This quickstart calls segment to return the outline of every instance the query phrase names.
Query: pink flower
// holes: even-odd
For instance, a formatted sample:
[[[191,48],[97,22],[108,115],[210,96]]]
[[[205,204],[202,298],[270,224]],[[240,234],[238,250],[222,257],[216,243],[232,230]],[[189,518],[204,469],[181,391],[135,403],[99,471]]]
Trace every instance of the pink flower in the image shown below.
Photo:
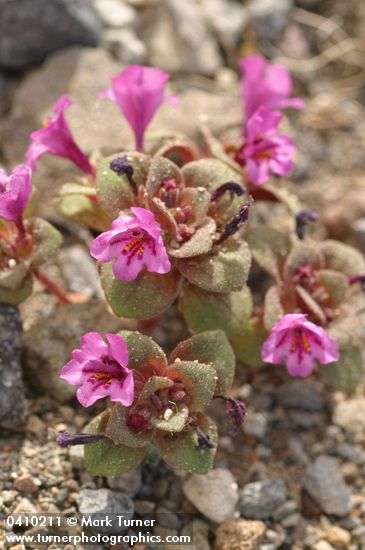
[[[292,81],[289,72],[283,67],[273,63],[268,63],[261,55],[254,55],[238,61],[242,72],[241,91],[246,118],[251,117],[256,110],[261,106],[265,106],[271,110],[281,109],[289,107],[300,109],[304,108],[304,102],[299,98],[290,98],[292,91]]]
[[[260,107],[248,121],[245,125],[244,132],[245,141],[243,146],[238,152],[235,159],[240,165],[246,167],[249,181],[255,185],[260,185],[268,181],[271,173],[281,176],[286,176],[291,172],[293,165],[292,157],[294,156],[297,150],[290,137],[278,134],[278,127],[283,114],[277,111],[271,112],[265,107]]]
[[[91,248],[91,254],[94,258],[103,263],[113,261],[113,272],[116,278],[129,281],[136,279],[142,268],[146,267],[148,271],[163,274],[170,272],[171,266],[162,238],[160,228],[156,223],[154,214],[144,208],[134,207],[130,209],[135,217],[123,216],[115,220],[112,224],[112,229],[99,235],[93,242]]]
[[[83,407],[89,407],[101,398],[108,396],[111,401],[116,401],[127,407],[132,404],[134,397],[134,380],[132,371],[127,368],[128,360],[128,349],[123,339],[118,335],[106,333],[107,343],[99,333],[91,332],[83,335],[81,349],[77,349],[72,352],[72,358],[61,370],[60,378],[77,387],[77,398]]]
[[[31,137],[32,143],[28,149],[27,154],[27,164],[35,171],[36,162],[38,158],[47,153],[53,155],[63,157],[69,159],[85,173],[94,177],[94,170],[88,158],[80,149],[75,142],[65,116],[65,111],[71,107],[74,103],[64,94],[56,103],[53,107],[53,111],[56,113],[56,117],[46,119],[44,128],[31,133]]]
[[[167,83],[170,77],[160,69],[134,65],[125,69],[116,77],[112,79],[112,87],[99,95],[99,97],[110,99],[119,106],[132,129],[135,135],[136,147],[139,151],[143,149],[143,140],[145,131],[156,111],[165,100],[164,94]]]
[[[285,362],[288,372],[291,376],[306,377],[312,373],[316,360],[321,364],[327,364],[339,360],[339,348],[336,342],[332,338],[328,336],[324,329],[307,320],[305,314],[287,314],[276,324],[267,340],[265,341],[261,350],[261,357],[264,362],[271,363],[279,365]]]
[[[27,165],[18,165],[13,171],[11,175],[7,176],[4,170],[0,170],[0,217],[16,223],[19,229],[23,228],[22,216],[27,206],[32,191],[31,170]]]

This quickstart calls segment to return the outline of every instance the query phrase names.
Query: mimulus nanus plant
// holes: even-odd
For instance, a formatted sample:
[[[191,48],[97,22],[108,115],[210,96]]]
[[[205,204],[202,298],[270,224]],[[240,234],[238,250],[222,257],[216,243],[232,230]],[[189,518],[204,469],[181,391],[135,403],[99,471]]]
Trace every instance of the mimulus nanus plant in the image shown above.
[[[130,209],[134,216],[123,216],[113,221],[111,230],[103,233],[94,240],[91,247],[91,255],[101,263],[112,262],[113,273],[117,279],[131,281],[135,279],[144,267],[150,272],[164,274],[170,272],[171,266],[162,238],[160,228],[153,213],[143,208],[134,207]]]
[[[324,329],[307,320],[306,315],[302,314],[286,314],[274,327],[270,335],[263,345],[261,352],[262,360],[267,363],[272,363],[277,365],[281,365],[285,363],[289,374],[296,377],[306,377],[310,375],[314,368],[316,361],[323,365],[338,361],[340,356],[338,344],[332,338],[328,336]]]
[[[56,116],[46,119],[44,128],[31,133],[31,139],[32,143],[27,152],[27,162],[34,172],[36,165],[36,161],[45,154],[49,154],[69,159],[82,171],[89,176],[94,177],[94,169],[86,155],[80,150],[73,137],[65,116],[65,111],[71,107],[74,103],[64,94],[56,103],[53,108]]]
[[[247,119],[251,117],[260,106],[264,106],[271,110],[282,109],[290,107],[296,109],[304,109],[304,103],[302,99],[298,98],[291,98],[292,88],[292,80],[288,71],[283,66],[267,62],[261,55],[253,55],[239,61],[239,65],[242,72],[241,89],[244,112]]]
[[[84,407],[89,407],[101,398],[109,397],[111,401],[120,403],[125,406],[130,406],[134,399],[134,381],[132,372],[127,368],[128,362],[128,349],[123,338],[117,335],[108,333],[105,335],[107,342],[103,339],[101,335],[95,332],[91,332],[83,335],[81,349],[73,350],[71,361],[64,366],[59,376],[70,384],[78,387],[77,398]]]
[[[244,126],[244,143],[241,149],[237,151],[235,158],[237,163],[246,168],[249,182],[254,185],[260,185],[268,181],[270,177],[270,173],[280,176],[287,176],[291,171],[293,167],[293,157],[297,150],[290,137],[279,134],[278,127],[282,117],[281,113],[277,111],[270,111],[265,107],[261,106],[251,117]]]
[[[165,101],[165,89],[170,76],[161,70],[156,68],[133,65],[122,71],[117,77],[113,78],[111,88],[100,94],[100,97],[109,99],[119,106],[132,129],[135,135],[136,149],[142,152],[144,141],[144,134],[156,111]]]

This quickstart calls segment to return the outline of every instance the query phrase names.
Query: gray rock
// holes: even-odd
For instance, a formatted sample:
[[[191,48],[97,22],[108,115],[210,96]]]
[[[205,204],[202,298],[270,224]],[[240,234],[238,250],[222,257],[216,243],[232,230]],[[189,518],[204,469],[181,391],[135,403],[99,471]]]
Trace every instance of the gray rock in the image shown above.
[[[198,519],[194,519],[193,521],[189,523],[182,529],[181,534],[184,535],[189,535],[192,539],[194,543],[194,548],[197,550],[211,550],[211,547],[209,543],[209,529],[208,525],[204,522]],[[187,548],[185,545],[186,550],[188,550],[189,546]],[[175,549],[179,547],[175,545]],[[173,546],[170,548],[174,550]],[[183,550],[183,547],[180,548]]]
[[[303,481],[303,487],[317,504],[325,513],[340,516],[344,516],[350,512],[353,507],[353,501],[350,489],[344,482],[339,463],[335,458],[322,455],[317,458],[314,462],[308,465],[305,474]]]
[[[289,20],[289,14],[293,4],[293,0],[251,0],[247,5],[251,19],[255,26],[259,39],[266,41],[266,40],[276,42],[281,36],[282,31],[286,28]]]
[[[122,326],[120,322],[106,311],[104,301],[95,299],[83,304],[71,305],[56,310],[48,317],[40,321],[23,334],[24,356],[24,368],[26,376],[37,391],[44,393],[62,403],[67,401],[75,396],[75,388],[59,378],[60,368],[70,360],[72,350],[79,347],[82,334],[97,329],[102,332],[117,332]]]
[[[288,500],[276,509],[272,515],[274,521],[280,522],[285,518],[288,516],[293,514],[297,509],[297,504],[296,502],[292,500]]]
[[[101,43],[114,57],[126,65],[131,64],[141,64],[146,60],[147,50],[145,45],[131,29],[123,29],[110,29],[104,32]]]
[[[140,468],[136,468],[125,474],[118,476],[109,476],[107,479],[108,486],[113,489],[126,493],[131,496],[136,495],[141,487],[142,483],[142,477]]]
[[[160,8],[152,12],[144,25],[143,37],[146,41],[150,64],[158,66],[170,73],[175,73],[185,71],[195,72],[206,75],[213,75],[221,65],[222,61],[217,45],[203,16],[202,10],[198,3],[193,0],[166,0]]]
[[[111,28],[129,28],[134,27],[137,23],[137,12],[133,7],[119,0],[95,0],[94,4],[99,15],[104,25]]]
[[[284,503],[287,497],[287,488],[285,482],[280,479],[272,480],[260,481],[246,484],[240,492],[239,508],[242,516],[246,518],[259,519],[264,519],[270,517],[274,511],[282,504]]]
[[[262,439],[265,436],[267,428],[267,419],[263,413],[257,413],[253,412],[253,413],[248,414],[243,425],[243,430],[246,435],[252,436],[258,439]]]
[[[275,396],[275,399],[278,404],[284,408],[288,407],[296,409],[302,409],[314,412],[320,412],[324,409],[325,405],[324,397],[320,394],[315,385],[302,380],[294,380],[288,382],[281,387],[280,387]]]
[[[231,48],[237,46],[245,28],[249,21],[249,15],[246,7],[237,3],[232,2],[228,0],[203,0],[203,11],[209,25],[217,35],[221,43],[224,47]]]
[[[79,44],[87,46],[92,46],[96,45],[101,35],[102,25],[98,14],[88,0],[32,0],[30,9],[29,0],[0,0],[0,66],[12,69],[22,69],[32,64],[41,62],[50,53],[71,45]]]
[[[333,411],[333,423],[338,426],[349,432],[362,432],[365,428],[365,397],[356,397],[354,398],[345,400],[336,404]]]
[[[363,450],[348,443],[344,442],[337,445],[335,449],[335,453],[343,459],[347,461],[352,462],[358,465],[363,465],[365,462],[365,454]]]
[[[89,251],[84,247],[80,245],[75,245],[70,247],[62,249],[58,252],[57,260],[67,284],[68,289],[72,292],[80,293],[87,297],[96,296],[103,297],[103,292],[100,285],[98,273],[95,261],[91,257]]]
[[[93,519],[104,519],[106,515],[110,516],[117,515],[123,515],[125,519],[131,519],[134,514],[134,504],[130,497],[122,493],[115,492],[108,489],[81,489],[77,503],[80,514],[88,515],[92,514]],[[118,520],[116,517],[111,520],[112,526],[97,526],[96,532],[113,533],[117,534],[126,531],[129,527],[118,526]]]
[[[21,333],[22,327],[17,307],[0,303],[0,427],[12,430],[24,424],[27,414],[27,410],[22,379],[22,369],[20,361],[21,349]]]
[[[74,469],[81,470],[84,468],[84,450],[83,446],[79,445],[75,445],[77,446],[71,446],[69,449],[69,456],[71,464]]]
[[[229,470],[218,468],[212,470],[205,476],[194,474],[187,479],[183,484],[183,488],[185,495],[192,504],[205,516],[215,523],[220,523],[226,520],[234,517],[236,507],[238,500],[238,486]]]

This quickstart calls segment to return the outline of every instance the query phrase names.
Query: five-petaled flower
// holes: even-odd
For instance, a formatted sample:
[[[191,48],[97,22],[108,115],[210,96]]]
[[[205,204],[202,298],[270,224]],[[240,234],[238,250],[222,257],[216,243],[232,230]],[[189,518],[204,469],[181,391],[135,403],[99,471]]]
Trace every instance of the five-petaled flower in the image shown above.
[[[247,122],[244,127],[244,145],[236,152],[235,159],[239,164],[247,169],[248,180],[255,185],[260,185],[268,181],[271,173],[281,176],[286,176],[291,172],[293,165],[293,157],[297,150],[290,137],[279,134],[278,127],[282,117],[281,113],[277,111],[271,111],[262,105]]]
[[[261,357],[264,362],[279,365],[285,363],[289,374],[298,377],[307,377],[312,373],[316,360],[321,364],[326,364],[338,361],[340,353],[337,343],[326,333],[324,329],[307,320],[305,314],[286,314],[274,327],[270,335],[264,343],[261,352]]]
[[[136,279],[144,266],[148,271],[163,274],[170,272],[171,266],[162,237],[160,228],[156,221],[153,213],[143,208],[132,207],[131,210],[135,217],[122,216],[113,221],[111,230],[103,233],[94,240],[91,247],[91,255],[100,262],[104,263],[113,261],[113,272],[116,278],[128,281]]]
[[[120,108],[131,127],[135,135],[136,145],[137,150],[142,151],[143,147],[144,134],[156,111],[165,100],[165,90],[167,83],[170,78],[168,74],[157,68],[134,65],[125,69],[116,77],[112,79],[112,84],[110,88],[100,94],[99,97],[109,99],[116,103]]]
[[[290,98],[292,91],[292,81],[289,72],[283,67],[273,63],[268,63],[261,55],[254,55],[243,59],[239,63],[242,72],[241,91],[245,115],[247,119],[251,117],[260,106],[264,106],[271,110],[281,109],[289,107],[297,109],[302,109],[305,103],[299,98]]]
[[[64,94],[56,103],[53,107],[56,116],[46,119],[44,128],[31,133],[31,139],[32,143],[28,149],[27,154],[27,163],[34,171],[37,159],[47,153],[53,155],[69,159],[85,173],[89,176],[94,177],[94,169],[86,155],[80,150],[73,137],[65,116],[65,111],[71,107],[74,103]]]
[[[72,352],[72,359],[62,368],[60,377],[72,385],[78,387],[77,398],[83,407],[88,407],[101,398],[108,396],[111,401],[118,402],[127,407],[132,404],[134,397],[134,380],[132,371],[127,368],[129,354],[125,341],[118,335],[107,333],[105,341],[99,333],[91,332],[83,335],[81,349],[77,349]]]
[[[28,204],[30,196],[32,191],[31,170],[27,165],[17,165],[9,176],[6,175],[5,171],[0,170],[0,217],[13,222],[17,225],[19,230],[23,232],[23,214]]]

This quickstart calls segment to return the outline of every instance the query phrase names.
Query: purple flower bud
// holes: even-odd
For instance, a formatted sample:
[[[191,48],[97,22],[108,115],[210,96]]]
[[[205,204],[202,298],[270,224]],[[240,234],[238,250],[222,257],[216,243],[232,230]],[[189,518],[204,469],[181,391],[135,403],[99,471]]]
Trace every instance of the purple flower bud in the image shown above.
[[[196,448],[200,451],[204,451],[209,450],[215,447],[213,443],[210,440],[209,436],[206,435],[198,426],[194,426],[194,430],[196,431],[198,439],[198,444]]]
[[[211,198],[211,202],[216,202],[224,193],[228,191],[230,194],[232,198],[234,195],[241,196],[246,192],[245,188],[239,184],[233,181],[230,181],[223,184],[216,189],[212,194]]]
[[[252,204],[252,200],[251,197],[248,201],[241,206],[237,214],[235,214],[227,224],[224,229],[221,235],[215,244],[220,244],[239,230],[242,225],[246,223],[248,219],[249,213],[250,208]]]
[[[226,403],[226,412],[228,416],[232,421],[233,427],[228,433],[233,436],[236,435],[242,424],[245,418],[247,413],[247,409],[245,404],[241,401],[227,396],[222,395],[218,395],[217,398],[223,399]]]
[[[56,439],[57,442],[60,447],[65,448],[69,446],[78,445],[83,445],[97,442],[107,437],[101,434],[94,435],[81,433],[79,434],[74,434],[64,430],[59,433]]]
[[[110,169],[120,176],[125,175],[135,192],[137,192],[137,185],[133,177],[134,172],[134,168],[129,162],[127,156],[122,156],[124,157],[120,157],[113,159],[110,163]]]
[[[312,211],[306,210],[301,210],[296,216],[296,233],[299,239],[303,241],[306,226],[310,223],[314,222],[318,220],[318,214]]]

